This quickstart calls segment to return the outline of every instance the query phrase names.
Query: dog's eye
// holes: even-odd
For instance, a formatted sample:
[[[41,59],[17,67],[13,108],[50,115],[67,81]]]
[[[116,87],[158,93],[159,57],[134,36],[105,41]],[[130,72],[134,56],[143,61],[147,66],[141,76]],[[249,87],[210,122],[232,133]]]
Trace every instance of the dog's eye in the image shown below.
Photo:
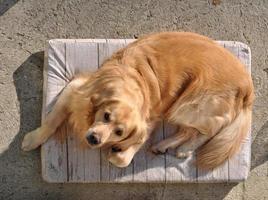
[[[123,132],[123,130],[121,129],[116,129],[115,132],[116,135],[121,136],[122,136]]]
[[[106,112],[104,114],[104,121],[106,122],[110,122],[110,113]]]

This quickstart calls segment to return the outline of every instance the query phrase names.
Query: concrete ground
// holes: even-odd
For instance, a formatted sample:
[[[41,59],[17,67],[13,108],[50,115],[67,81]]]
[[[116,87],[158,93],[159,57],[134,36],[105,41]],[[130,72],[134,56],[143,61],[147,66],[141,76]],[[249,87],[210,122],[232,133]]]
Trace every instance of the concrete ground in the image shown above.
[[[268,0],[262,0],[228,0],[224,0],[218,5],[213,5],[211,0],[137,0],[133,1],[119,0],[71,0],[67,1],[59,0],[0,0],[0,199],[104,199],[235,199],[254,199],[261,200],[268,199],[268,116]],[[24,134],[40,125],[42,97],[42,77],[44,44],[47,39],[58,38],[133,38],[149,32],[165,31],[163,30],[192,31],[207,35],[217,40],[234,40],[241,41],[249,45],[252,51],[252,72],[256,93],[253,122],[252,167],[248,180],[243,183],[235,184],[107,184],[48,184],[41,179],[40,149],[25,154],[20,149],[21,141]]]

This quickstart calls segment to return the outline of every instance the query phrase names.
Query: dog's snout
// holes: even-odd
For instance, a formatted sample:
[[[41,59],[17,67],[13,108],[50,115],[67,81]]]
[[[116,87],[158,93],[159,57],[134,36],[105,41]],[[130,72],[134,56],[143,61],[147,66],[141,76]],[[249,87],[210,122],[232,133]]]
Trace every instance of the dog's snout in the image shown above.
[[[94,133],[90,133],[87,137],[88,138],[86,138],[89,144],[95,145],[100,144],[101,141],[99,137],[93,132]]]

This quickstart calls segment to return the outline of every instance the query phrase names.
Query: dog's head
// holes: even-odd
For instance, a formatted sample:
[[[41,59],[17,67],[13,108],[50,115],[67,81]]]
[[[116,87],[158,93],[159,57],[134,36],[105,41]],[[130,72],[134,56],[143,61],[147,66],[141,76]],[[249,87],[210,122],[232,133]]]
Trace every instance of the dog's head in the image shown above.
[[[135,88],[135,84],[131,84],[131,80],[125,81],[124,78],[124,74],[118,72],[111,75],[106,75],[104,72],[99,78],[98,76],[94,86],[95,90],[91,96],[91,100],[93,109],[93,122],[84,137],[87,143],[91,148],[95,148],[110,144],[111,145],[121,142],[127,139],[135,143],[142,139],[146,133],[146,124],[141,112],[141,96],[139,93],[139,88]]]

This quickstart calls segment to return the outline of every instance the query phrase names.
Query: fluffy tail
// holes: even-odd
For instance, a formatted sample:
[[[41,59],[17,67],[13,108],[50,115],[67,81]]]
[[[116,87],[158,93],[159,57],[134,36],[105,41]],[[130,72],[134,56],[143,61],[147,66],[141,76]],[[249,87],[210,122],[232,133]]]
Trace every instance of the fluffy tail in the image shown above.
[[[242,110],[232,122],[224,128],[207,143],[200,148],[197,153],[197,164],[198,168],[207,169],[212,169],[224,163],[224,161],[234,155],[240,148],[241,144],[247,135],[250,127],[251,121],[251,109],[247,108],[243,108]]]

